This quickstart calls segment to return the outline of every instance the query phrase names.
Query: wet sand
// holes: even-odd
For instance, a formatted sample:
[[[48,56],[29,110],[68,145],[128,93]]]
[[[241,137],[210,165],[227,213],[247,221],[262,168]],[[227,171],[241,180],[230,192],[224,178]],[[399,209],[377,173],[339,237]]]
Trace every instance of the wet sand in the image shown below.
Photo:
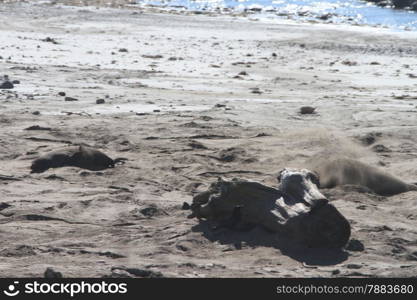
[[[168,277],[414,277],[417,271],[416,191],[385,198],[350,186],[322,191],[351,223],[353,246],[344,252],[336,253],[293,248],[282,243],[279,237],[257,228],[249,232],[216,231],[194,219],[187,219],[188,212],[180,207],[220,176],[227,178],[240,177],[276,186],[276,174],[284,167],[309,167],[321,159],[348,157],[376,166],[409,182],[417,182],[417,49],[415,33],[382,31],[372,28],[283,22],[274,24],[227,16],[186,15],[158,13],[150,9],[63,6],[46,4],[6,3],[0,4],[0,73],[20,82],[12,90],[0,90],[0,200],[1,276],[6,277],[41,276],[48,266],[66,277],[135,276],[128,272],[111,269],[118,266],[150,270]],[[76,144],[86,144],[102,151],[111,157],[128,159],[124,165],[98,172],[69,167],[49,170],[40,174],[30,174],[30,165],[33,159],[49,151]],[[298,108],[306,105],[316,107],[316,114],[301,115]],[[33,125],[40,125],[45,130],[26,130]],[[104,99],[104,104],[96,104],[97,99]],[[77,101],[64,101],[70,96]]]

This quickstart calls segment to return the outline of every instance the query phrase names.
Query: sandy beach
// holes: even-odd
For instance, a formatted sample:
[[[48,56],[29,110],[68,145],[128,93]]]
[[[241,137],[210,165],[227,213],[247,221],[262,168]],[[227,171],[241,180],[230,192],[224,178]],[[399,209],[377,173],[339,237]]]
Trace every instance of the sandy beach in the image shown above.
[[[0,73],[15,81],[14,89],[0,89],[0,277],[39,277],[48,266],[68,277],[136,277],[123,267],[150,271],[147,276],[190,277],[409,277],[417,275],[417,192],[412,191],[389,197],[380,196],[354,187],[338,187],[321,191],[351,223],[353,243],[344,252],[333,253],[322,250],[293,248],[280,242],[280,237],[258,227],[246,233],[223,229],[216,231],[194,219],[188,219],[189,211],[181,209],[184,202],[191,203],[193,195],[204,190],[219,177],[250,179],[275,187],[277,173],[284,167],[311,168],[321,161],[336,157],[353,158],[386,171],[410,183],[417,182],[417,32],[397,32],[363,26],[257,21],[248,17],[162,12],[155,8],[119,7],[129,1],[114,1],[110,7],[97,0],[97,6],[63,6],[61,2],[11,2],[0,3]],[[49,151],[79,144],[89,145],[114,158],[126,158],[126,163],[103,171],[90,171],[74,167],[55,168],[39,174],[29,174],[32,160]],[[315,106],[316,114],[299,114],[301,106]]]

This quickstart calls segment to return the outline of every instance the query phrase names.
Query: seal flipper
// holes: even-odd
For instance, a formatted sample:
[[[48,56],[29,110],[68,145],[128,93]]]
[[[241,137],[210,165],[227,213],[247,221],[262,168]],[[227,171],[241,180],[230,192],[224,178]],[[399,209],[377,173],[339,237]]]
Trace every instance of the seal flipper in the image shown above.
[[[31,165],[31,172],[29,173],[42,173],[49,169],[50,167],[48,161],[42,158],[37,158]]]
[[[409,191],[417,191],[417,183],[410,183],[412,184],[408,184]]]

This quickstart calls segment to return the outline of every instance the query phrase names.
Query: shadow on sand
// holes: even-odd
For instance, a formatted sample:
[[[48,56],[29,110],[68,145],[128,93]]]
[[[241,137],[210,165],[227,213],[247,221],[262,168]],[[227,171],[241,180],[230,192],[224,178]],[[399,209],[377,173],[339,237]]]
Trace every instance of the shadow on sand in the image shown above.
[[[246,231],[238,231],[222,227],[214,230],[212,224],[208,221],[201,221],[200,223],[192,228],[192,231],[202,233],[204,237],[213,242],[218,242],[225,245],[232,245],[237,249],[241,249],[243,243],[250,247],[257,247],[259,246],[277,248],[283,254],[295,260],[308,265],[321,266],[330,266],[342,263],[348,258],[349,254],[341,249],[311,248],[301,245],[289,240],[290,239],[278,236],[278,234],[269,232],[258,226]]]

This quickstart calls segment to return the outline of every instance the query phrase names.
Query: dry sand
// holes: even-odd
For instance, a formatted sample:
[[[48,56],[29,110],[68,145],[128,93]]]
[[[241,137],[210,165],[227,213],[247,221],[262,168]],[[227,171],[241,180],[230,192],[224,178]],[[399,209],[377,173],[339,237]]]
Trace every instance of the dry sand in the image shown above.
[[[112,267],[123,266],[160,272],[167,277],[344,277],[417,276],[417,191],[389,197],[376,196],[357,188],[339,188],[322,191],[352,224],[352,238],[365,246],[363,250],[353,248],[341,253],[294,248],[258,228],[249,232],[215,231],[193,219],[187,219],[188,211],[181,209],[183,202],[190,202],[195,193],[203,190],[220,175],[226,178],[241,177],[276,186],[275,175],[284,167],[308,167],[320,160],[335,156],[355,158],[383,169],[409,182],[417,182],[417,49],[415,32],[397,33],[370,28],[281,22],[269,23],[228,16],[184,15],[129,8],[59,6],[39,3],[0,3],[0,73],[20,82],[11,90],[0,90],[0,257],[0,276],[5,277],[41,276],[48,266],[69,277],[134,276],[126,272],[110,271]],[[49,170],[40,174],[29,174],[31,161],[41,154],[73,144],[81,143],[97,148],[114,158],[125,157],[129,161],[113,169],[95,172],[69,167]],[[316,114],[302,115],[297,112],[304,104],[316,107]],[[51,130],[25,130],[35,124]],[[60,92],[79,101],[65,101]],[[96,99],[105,99],[105,104],[96,104]]]

